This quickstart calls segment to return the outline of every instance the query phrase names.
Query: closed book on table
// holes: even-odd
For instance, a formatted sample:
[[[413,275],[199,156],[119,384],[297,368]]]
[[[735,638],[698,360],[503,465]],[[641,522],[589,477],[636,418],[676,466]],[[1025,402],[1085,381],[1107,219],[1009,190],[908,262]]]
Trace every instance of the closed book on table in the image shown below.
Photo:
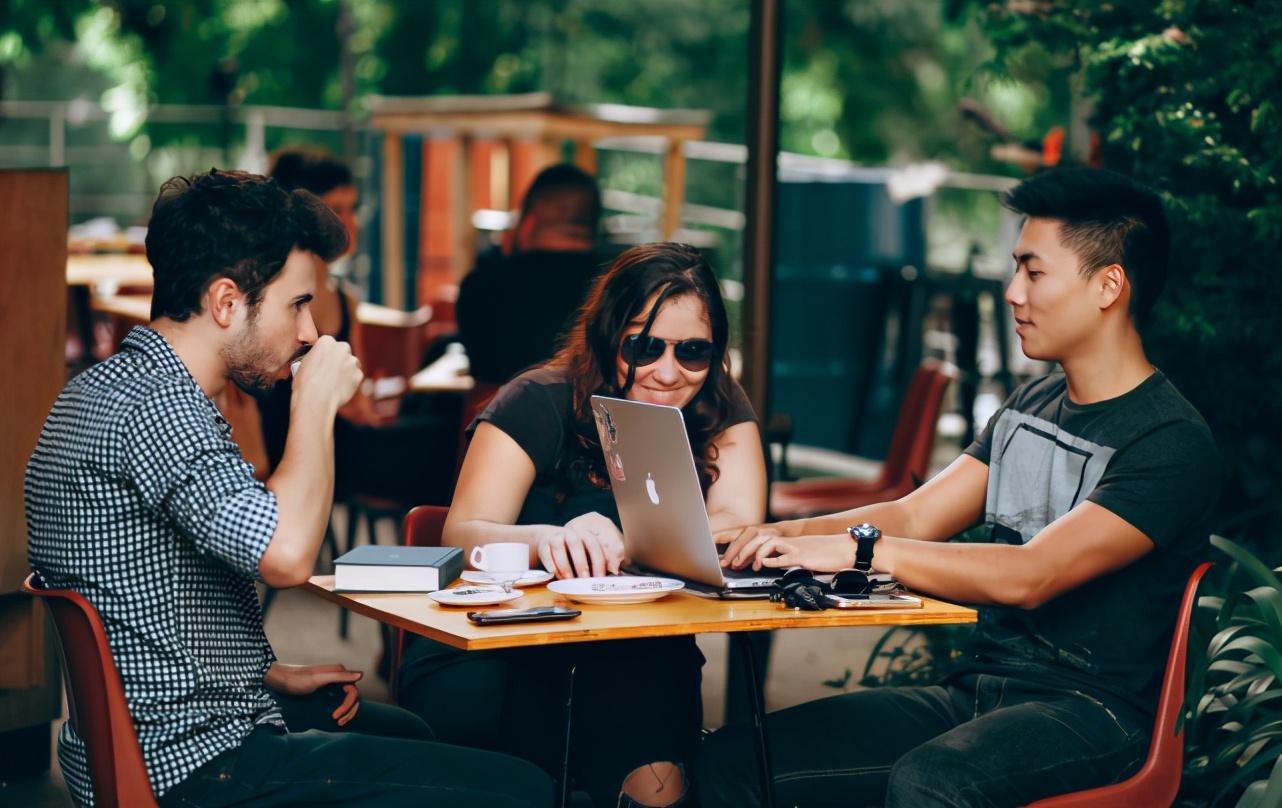
[[[335,592],[429,592],[444,588],[458,578],[463,568],[463,557],[461,549],[456,547],[419,547],[362,545],[340,556],[335,562]]]

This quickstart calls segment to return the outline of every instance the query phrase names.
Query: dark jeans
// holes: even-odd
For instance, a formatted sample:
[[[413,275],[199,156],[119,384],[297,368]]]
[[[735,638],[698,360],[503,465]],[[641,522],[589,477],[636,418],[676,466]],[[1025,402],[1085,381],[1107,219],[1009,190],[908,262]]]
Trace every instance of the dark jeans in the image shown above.
[[[180,807],[318,805],[367,806],[374,808],[405,806],[442,806],[523,808],[552,805],[552,781],[532,764],[508,756],[434,742],[429,727],[415,716],[388,705],[362,703],[356,717],[344,727],[337,728],[330,714],[341,698],[334,687],[305,698],[277,696],[291,732],[264,726],[255,729],[238,748],[214,758],[160,798],[163,808]]]
[[[588,792],[597,808],[616,805],[622,781],[635,769],[648,763],[668,761],[684,765],[689,772],[699,745],[702,720],[701,669],[704,660],[692,637],[682,637],[585,643],[493,651],[464,652],[420,637],[410,638],[399,676],[398,703],[427,720],[443,741],[509,753],[533,762],[559,778],[564,751],[569,670],[575,667],[569,776],[575,789]]]
[[[898,808],[931,808],[937,806],[1019,806],[1041,798],[1117,782],[1139,768],[1147,752],[1150,718],[1106,706],[1091,696],[1074,691],[1052,690],[1019,680],[989,675],[966,675],[938,687],[873,689],[822,699],[768,715],[767,726],[777,805],[806,807],[883,805]],[[703,808],[759,805],[761,783],[752,728],[737,726],[725,728],[706,739],[695,781]]]

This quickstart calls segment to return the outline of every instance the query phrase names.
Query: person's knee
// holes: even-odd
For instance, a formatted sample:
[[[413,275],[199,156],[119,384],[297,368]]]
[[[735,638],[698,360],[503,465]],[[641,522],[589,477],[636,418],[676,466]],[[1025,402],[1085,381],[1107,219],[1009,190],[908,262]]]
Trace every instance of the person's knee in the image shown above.
[[[906,754],[895,763],[890,772],[885,804],[886,808],[929,808],[933,806],[961,806],[971,804],[962,800],[962,795],[981,773],[966,752],[944,743],[927,743]]]
[[[676,763],[668,761],[660,761],[640,766],[629,773],[622,783],[620,806],[629,805],[645,806],[649,808],[664,808],[681,803],[686,794],[687,786],[683,767]]]

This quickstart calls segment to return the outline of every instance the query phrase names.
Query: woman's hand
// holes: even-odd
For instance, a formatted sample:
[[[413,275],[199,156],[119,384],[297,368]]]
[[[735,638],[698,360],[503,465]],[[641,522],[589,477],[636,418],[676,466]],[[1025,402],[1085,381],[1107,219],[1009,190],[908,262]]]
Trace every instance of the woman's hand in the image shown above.
[[[332,684],[341,685],[345,698],[331,715],[339,726],[345,725],[355,716],[359,708],[359,693],[354,683],[363,677],[363,672],[349,670],[340,664],[306,666],[284,664],[276,661],[268,670],[264,680],[267,687],[282,693],[292,695],[308,695],[325,686]]]
[[[618,574],[624,559],[623,535],[611,520],[596,511],[575,518],[562,527],[544,526],[538,538],[537,554],[544,567],[555,574],[559,579]]]

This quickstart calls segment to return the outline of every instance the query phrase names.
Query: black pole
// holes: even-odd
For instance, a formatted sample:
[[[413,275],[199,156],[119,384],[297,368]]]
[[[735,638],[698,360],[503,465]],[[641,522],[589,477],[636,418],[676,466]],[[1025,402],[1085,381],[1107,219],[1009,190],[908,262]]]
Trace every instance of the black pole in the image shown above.
[[[782,27],[781,0],[752,0],[748,48],[748,126],[745,201],[744,259],[743,358],[742,385],[763,423],[768,420],[770,400],[769,381],[769,322],[773,268],[775,253],[774,233],[778,151],[778,134]]]

